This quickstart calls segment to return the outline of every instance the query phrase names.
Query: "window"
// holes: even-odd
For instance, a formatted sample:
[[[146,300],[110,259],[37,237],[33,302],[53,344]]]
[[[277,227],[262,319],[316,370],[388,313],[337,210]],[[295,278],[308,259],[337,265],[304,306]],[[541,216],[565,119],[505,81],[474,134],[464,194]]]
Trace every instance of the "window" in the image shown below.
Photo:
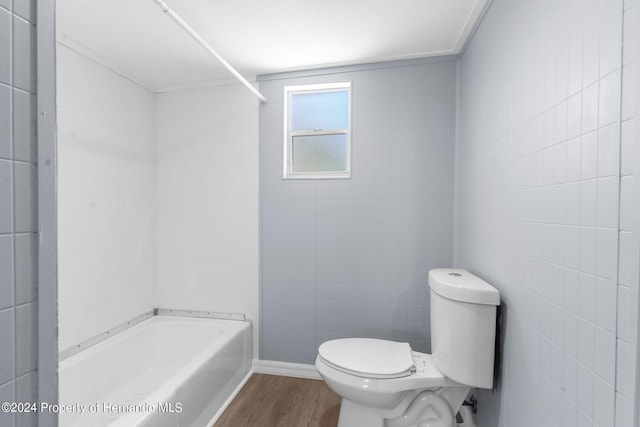
[[[350,130],[350,101],[351,83],[336,83],[285,87],[285,143],[284,178],[349,178],[351,157]]]

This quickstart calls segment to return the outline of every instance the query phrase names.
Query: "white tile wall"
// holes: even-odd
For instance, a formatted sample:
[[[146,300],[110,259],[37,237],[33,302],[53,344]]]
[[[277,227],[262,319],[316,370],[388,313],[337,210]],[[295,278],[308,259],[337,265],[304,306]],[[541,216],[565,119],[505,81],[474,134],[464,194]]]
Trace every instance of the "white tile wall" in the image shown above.
[[[35,95],[25,92],[15,90],[13,104],[14,108],[13,123],[14,147],[14,159],[32,163],[36,161],[36,143],[37,145],[35,115],[36,99]]]
[[[13,241],[12,236],[6,235],[0,235],[0,310],[11,306],[14,300],[13,295],[14,290],[13,271],[14,260],[13,253]]]
[[[13,163],[9,160],[0,159],[0,192],[6,197],[10,197],[13,201],[13,188],[12,169]],[[4,203],[0,205],[0,233],[11,233],[13,230],[13,203]]]
[[[24,304],[35,301],[37,297],[37,291],[38,263],[37,236],[34,234],[25,234],[17,234],[14,241],[15,291],[16,304]]]
[[[36,14],[35,16],[36,8],[36,3],[32,0],[14,0],[13,9],[14,13],[27,21],[32,22],[36,22]]]
[[[35,372],[31,372],[17,379],[16,384],[16,402],[38,402],[37,388],[37,375]],[[29,427],[34,426],[34,421],[31,414],[26,412],[16,414],[16,427]]]
[[[11,155],[11,113],[11,89],[5,85],[0,85],[0,157],[5,158],[9,158]],[[2,9],[0,9],[1,14]]]
[[[16,14],[13,20],[13,86],[32,93],[35,91],[36,78],[35,71],[36,71],[34,58],[35,54],[36,33],[35,29],[35,25]]]
[[[0,386],[0,399],[4,402],[11,402],[15,401],[15,382],[11,381]],[[11,427],[15,425],[14,414],[0,412],[0,422],[2,422],[3,426]]]
[[[35,91],[36,52],[35,47],[35,0],[24,0],[12,2],[7,0],[0,0],[0,401],[15,401],[17,395],[34,401],[37,394],[37,373],[35,361],[37,357],[37,336],[34,332],[37,324],[36,280],[35,269],[37,262],[36,144]],[[1,413],[0,424],[7,427],[36,425],[35,417],[28,415],[17,417],[13,414]]]
[[[0,311],[0,338],[3,345],[0,351],[2,353],[0,357],[0,383],[3,384],[15,378],[15,364],[14,360],[15,340],[14,315],[14,309],[8,309]]]
[[[626,55],[622,69],[623,15],[625,20],[625,53],[638,33],[627,27],[637,6],[617,1],[575,0],[538,2],[495,0],[461,60],[460,93],[460,128],[456,179],[459,190],[456,264],[469,269],[499,287],[506,310],[502,372],[494,393],[480,392],[479,426],[623,426],[632,414],[630,388],[616,379],[622,372],[634,373],[637,322],[625,320],[637,312],[637,249],[636,206],[633,179],[637,165],[627,158],[637,145],[632,123],[637,108],[634,59]],[[621,323],[631,324],[626,333]]]
[[[23,375],[36,369],[37,355],[37,306],[34,302],[20,305],[15,307],[15,323],[16,345],[16,355],[20,355],[16,360],[16,375]]]
[[[14,231],[24,233],[37,231],[37,169],[34,163],[14,162],[14,171]]]
[[[3,34],[0,38],[0,82],[7,84],[11,83],[11,43],[12,39],[11,34],[11,11],[6,8],[0,8],[0,34]]]
[[[7,158],[11,157],[11,89],[5,85],[0,85],[0,157]]]

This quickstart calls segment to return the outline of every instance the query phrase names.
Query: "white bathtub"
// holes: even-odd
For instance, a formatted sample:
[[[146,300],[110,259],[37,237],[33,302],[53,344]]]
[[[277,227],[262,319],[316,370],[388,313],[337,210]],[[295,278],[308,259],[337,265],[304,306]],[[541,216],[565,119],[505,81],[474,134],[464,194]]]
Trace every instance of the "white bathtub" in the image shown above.
[[[251,369],[251,331],[250,322],[167,316],[155,316],[135,326],[60,362],[59,367],[59,426],[64,427],[135,427],[205,427],[218,417],[228,399],[246,379]]]

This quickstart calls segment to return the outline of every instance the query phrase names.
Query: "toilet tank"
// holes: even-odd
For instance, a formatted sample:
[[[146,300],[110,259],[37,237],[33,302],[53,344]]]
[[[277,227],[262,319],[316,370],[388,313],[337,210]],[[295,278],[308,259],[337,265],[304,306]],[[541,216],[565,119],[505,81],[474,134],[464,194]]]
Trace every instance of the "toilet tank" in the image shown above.
[[[465,270],[440,268],[429,271],[432,359],[442,374],[455,381],[473,387],[492,388],[493,380],[496,321],[496,310],[501,301],[498,290],[473,274]]]

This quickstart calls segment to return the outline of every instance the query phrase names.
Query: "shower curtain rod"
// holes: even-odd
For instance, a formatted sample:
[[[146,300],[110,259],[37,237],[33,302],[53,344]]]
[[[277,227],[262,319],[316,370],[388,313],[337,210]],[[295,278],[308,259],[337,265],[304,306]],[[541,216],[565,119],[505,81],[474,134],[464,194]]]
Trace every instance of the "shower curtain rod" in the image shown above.
[[[176,23],[196,41],[220,62],[230,72],[265,104],[268,99],[264,96],[246,79],[216,51],[203,39],[178,15],[162,0],[154,0],[161,8],[163,12],[173,19]]]

